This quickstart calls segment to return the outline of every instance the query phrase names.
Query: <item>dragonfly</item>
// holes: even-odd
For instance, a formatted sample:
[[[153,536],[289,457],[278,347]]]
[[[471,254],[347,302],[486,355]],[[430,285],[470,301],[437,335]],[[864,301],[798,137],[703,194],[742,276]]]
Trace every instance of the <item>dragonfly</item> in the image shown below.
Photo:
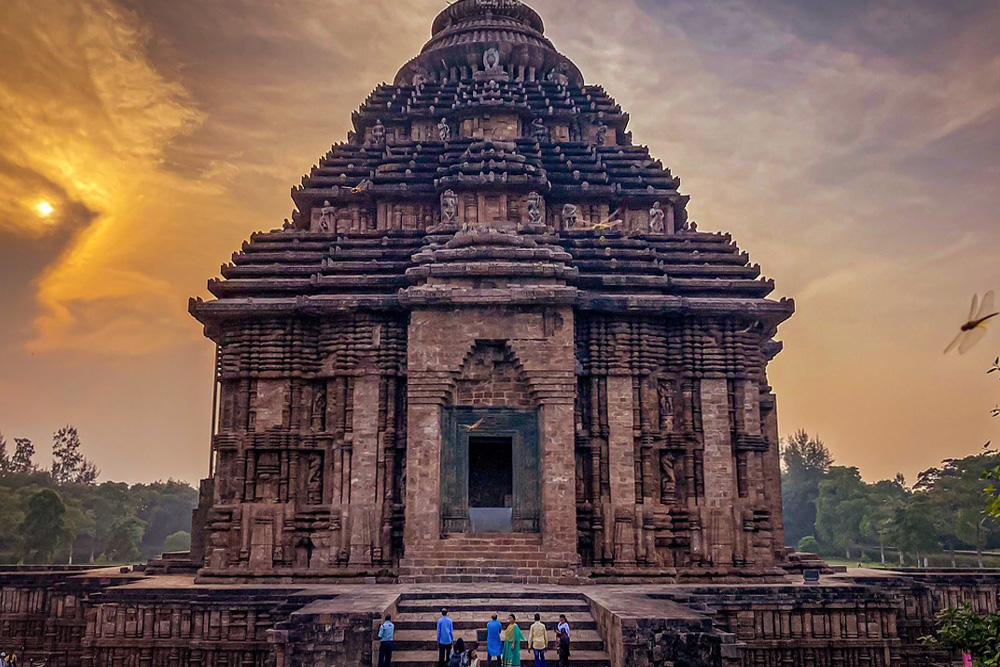
[[[1000,312],[994,310],[995,302],[995,293],[991,291],[984,295],[981,304],[977,294],[973,298],[972,306],[968,320],[962,327],[958,335],[945,351],[945,354],[949,354],[957,348],[960,354],[965,354],[974,348],[985,336],[987,332],[987,324],[996,317],[1000,316]]]

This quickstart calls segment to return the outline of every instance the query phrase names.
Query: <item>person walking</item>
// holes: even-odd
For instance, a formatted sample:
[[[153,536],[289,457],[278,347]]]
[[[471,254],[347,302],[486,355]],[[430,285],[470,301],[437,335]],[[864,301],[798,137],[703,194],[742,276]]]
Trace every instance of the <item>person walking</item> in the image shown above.
[[[495,661],[497,667],[502,667],[503,645],[503,637],[502,639],[503,627],[498,618],[498,614],[494,613],[491,620],[487,625],[487,644],[486,648],[487,660],[487,667],[492,667]]]
[[[557,628],[557,643],[559,662],[559,667],[568,667],[569,665],[571,638],[571,630],[565,615],[560,615],[560,622]]]
[[[515,614],[510,614],[508,618],[508,624],[503,637],[503,656],[502,654],[503,667],[521,667],[521,649],[524,638],[521,630],[517,624]]]
[[[541,622],[540,615],[536,613],[534,616],[535,623],[529,628],[529,634],[528,643],[533,652],[535,667],[546,667],[546,660],[545,653],[548,646],[547,631],[545,625]]]
[[[391,667],[394,642],[394,625],[391,619],[391,615],[386,615],[384,621],[379,631],[380,648],[379,650],[378,667]]]
[[[439,651],[438,662],[438,667],[448,667],[448,663],[451,656],[452,646],[454,642],[454,628],[452,620],[448,616],[448,609],[441,609],[441,616],[437,624],[437,642]]]

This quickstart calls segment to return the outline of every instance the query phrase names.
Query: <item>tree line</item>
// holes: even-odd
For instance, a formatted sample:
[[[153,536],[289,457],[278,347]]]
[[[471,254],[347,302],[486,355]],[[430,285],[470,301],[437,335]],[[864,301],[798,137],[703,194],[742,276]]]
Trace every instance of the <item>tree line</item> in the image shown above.
[[[53,434],[52,461],[48,467],[37,466],[35,446],[28,438],[14,438],[12,448],[0,432],[0,564],[55,564],[132,563],[151,558],[165,551],[180,551],[190,548],[191,514],[198,501],[197,491],[188,484],[172,481],[149,484],[99,483],[100,469],[84,455],[79,432],[73,426],[66,426]]]
[[[853,560],[869,560],[910,565],[984,566],[984,551],[1000,548],[1000,523],[989,510],[987,473],[1000,465],[1000,453],[992,451],[959,459],[947,459],[937,466],[920,473],[911,487],[901,475],[874,483],[865,483],[856,467],[836,466],[829,450],[820,439],[801,431],[784,441],[782,449],[782,475],[786,541],[800,550]],[[970,559],[962,553],[976,553]]]

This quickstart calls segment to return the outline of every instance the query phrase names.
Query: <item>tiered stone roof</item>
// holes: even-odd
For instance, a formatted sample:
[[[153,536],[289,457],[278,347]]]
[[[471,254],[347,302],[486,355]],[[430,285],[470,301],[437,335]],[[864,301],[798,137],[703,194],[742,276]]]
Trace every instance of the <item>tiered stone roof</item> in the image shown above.
[[[601,86],[586,85],[578,69],[546,40],[542,20],[533,10],[514,0],[461,0],[443,11],[422,54],[403,67],[393,84],[381,84],[353,116],[354,130],[346,142],[334,145],[291,192],[297,210],[284,229],[256,234],[208,286],[216,301],[191,303],[192,312],[205,323],[241,312],[304,312],[356,308],[401,309],[436,271],[452,271],[449,261],[427,265],[428,257],[448,257],[462,225],[443,220],[440,212],[445,192],[522,197],[535,192],[545,199],[542,225],[525,226],[522,204],[511,203],[509,210],[521,219],[476,222],[480,230],[503,229],[508,240],[490,246],[488,263],[529,247],[556,249],[566,263],[558,274],[580,308],[664,312],[744,312],[749,320],[762,319],[770,330],[792,313],[793,303],[767,301],[774,287],[725,234],[702,233],[689,223],[679,179],[643,146],[633,145],[628,116]],[[646,212],[659,203],[669,212],[660,231],[646,223]],[[316,221],[339,211],[354,217],[350,228]],[[591,207],[577,225],[560,218],[560,210]]]

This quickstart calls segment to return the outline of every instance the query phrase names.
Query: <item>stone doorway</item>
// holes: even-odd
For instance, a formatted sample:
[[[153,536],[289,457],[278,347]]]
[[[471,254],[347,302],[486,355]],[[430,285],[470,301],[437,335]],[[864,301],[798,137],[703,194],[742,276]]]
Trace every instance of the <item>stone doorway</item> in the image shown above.
[[[541,524],[541,478],[538,412],[501,408],[448,408],[443,411],[441,485],[441,529],[443,534],[502,533],[539,533]]]
[[[513,533],[513,505],[514,481],[513,437],[469,436],[469,465],[468,484],[470,524],[470,532],[474,534]]]

